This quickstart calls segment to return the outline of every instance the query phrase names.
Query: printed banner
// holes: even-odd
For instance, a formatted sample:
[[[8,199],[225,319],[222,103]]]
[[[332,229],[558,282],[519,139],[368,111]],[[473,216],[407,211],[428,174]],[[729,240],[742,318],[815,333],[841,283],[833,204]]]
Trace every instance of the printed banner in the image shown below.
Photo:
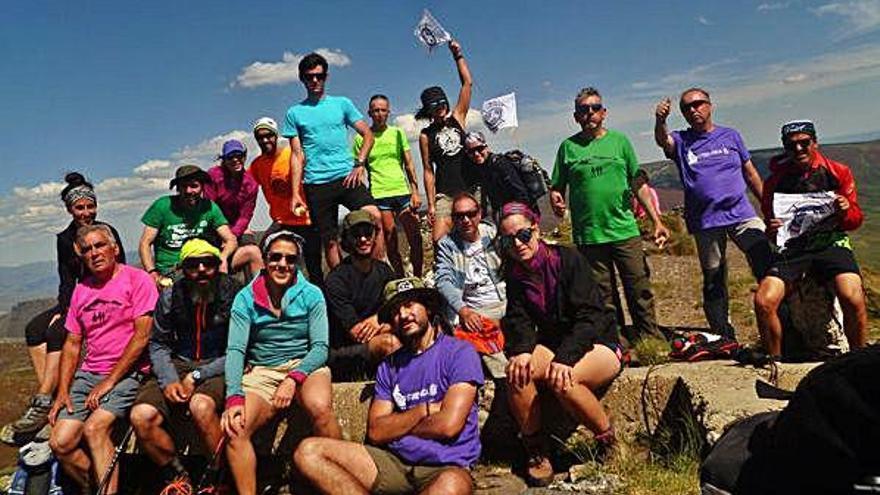
[[[414,31],[415,36],[430,50],[437,46],[452,40],[451,34],[443,28],[443,27],[432,15],[426,8],[421,18]]]
[[[773,202],[773,209],[775,217],[783,221],[783,225],[776,234],[776,245],[784,249],[787,242],[808,232],[823,220],[835,212],[834,200],[836,196],[834,192],[827,191],[823,192],[805,193],[800,194],[774,193]]]
[[[483,121],[486,126],[491,132],[495,133],[499,130],[505,128],[518,126],[515,93],[510,93],[505,95],[490,99],[485,101],[482,106],[482,115]]]

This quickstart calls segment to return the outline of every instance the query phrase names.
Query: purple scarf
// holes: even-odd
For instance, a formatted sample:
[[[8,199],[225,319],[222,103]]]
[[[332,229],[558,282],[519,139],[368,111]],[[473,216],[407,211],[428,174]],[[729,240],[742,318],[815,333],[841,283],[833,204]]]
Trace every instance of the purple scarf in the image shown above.
[[[536,253],[526,264],[515,262],[511,272],[513,278],[523,284],[525,298],[546,317],[554,309],[561,269],[561,258],[557,250],[546,245],[543,241],[539,241]]]

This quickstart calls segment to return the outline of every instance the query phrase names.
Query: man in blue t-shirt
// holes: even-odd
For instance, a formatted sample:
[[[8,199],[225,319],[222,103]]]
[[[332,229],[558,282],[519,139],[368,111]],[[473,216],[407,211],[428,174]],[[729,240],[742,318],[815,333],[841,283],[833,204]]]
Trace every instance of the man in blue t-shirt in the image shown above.
[[[325,95],[325,86],[328,75],[328,62],[319,53],[309,53],[299,63],[299,76],[308,93],[306,99],[288,109],[281,134],[290,140],[291,152],[292,211],[297,212],[308,206],[320,233],[327,263],[331,269],[341,262],[337,236],[338,208],[341,204],[351,211],[362,209],[369,211],[381,235],[381,215],[369,191],[364,183],[364,170],[374,139],[372,131],[352,102],[346,97]],[[347,126],[355,130],[365,139],[358,154],[353,161],[348,141]],[[384,258],[384,237],[379,235],[373,255],[378,259]],[[306,198],[299,193],[302,183]]]
[[[707,90],[694,87],[683,91],[679,103],[680,111],[690,126],[687,130],[669,132],[665,121],[671,112],[671,101],[667,98],[657,104],[655,115],[655,140],[667,157],[676,163],[685,194],[685,218],[688,230],[695,238],[703,276],[703,308],[711,331],[735,340],[735,330],[729,322],[727,279],[726,244],[728,236],[746,256],[755,278],[760,281],[769,266],[771,255],[770,245],[764,233],[765,224],[757,215],[746,194],[747,185],[757,199],[761,199],[763,182],[751,160],[750,154],[738,132],[734,129],[715,125],[712,120],[712,104]]]
[[[391,324],[402,345],[401,349],[385,359],[378,369],[374,397],[369,411],[367,434],[370,445],[325,438],[309,437],[301,443],[293,457],[299,471],[322,493],[422,493],[439,489],[444,493],[472,493],[472,480],[469,469],[477,462],[481,448],[478,425],[477,390],[484,383],[480,359],[470,344],[444,334],[441,325],[445,301],[438,290],[427,288],[418,277],[390,281],[385,288],[385,302],[378,314],[380,322]]]

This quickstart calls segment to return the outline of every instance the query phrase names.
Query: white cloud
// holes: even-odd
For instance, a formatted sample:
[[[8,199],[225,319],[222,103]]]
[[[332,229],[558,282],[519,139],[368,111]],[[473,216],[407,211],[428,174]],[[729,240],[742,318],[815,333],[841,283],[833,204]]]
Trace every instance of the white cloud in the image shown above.
[[[788,8],[791,2],[769,2],[767,3],[763,3],[757,6],[756,10],[759,12],[766,12],[778,10],[782,10]]]
[[[877,30],[880,26],[880,0],[854,0],[852,1],[828,3],[812,10],[814,14],[820,17],[830,16],[842,18],[845,25],[837,34],[837,38],[846,38],[863,34]]]
[[[268,85],[279,85],[289,83],[298,80],[298,64],[305,55],[289,52],[284,52],[280,61],[276,62],[266,62],[256,61],[243,68],[231,85],[233,87],[251,88]],[[350,57],[339,49],[319,48],[314,51],[325,57],[330,66],[343,67],[350,65],[351,61]]]
[[[702,16],[695,17],[697,18],[695,19],[698,23],[702,25],[707,26],[714,25],[712,24],[714,23],[704,16],[700,15]]]
[[[781,80],[785,84],[794,84],[804,82],[808,80],[809,76],[802,72],[785,77]]]

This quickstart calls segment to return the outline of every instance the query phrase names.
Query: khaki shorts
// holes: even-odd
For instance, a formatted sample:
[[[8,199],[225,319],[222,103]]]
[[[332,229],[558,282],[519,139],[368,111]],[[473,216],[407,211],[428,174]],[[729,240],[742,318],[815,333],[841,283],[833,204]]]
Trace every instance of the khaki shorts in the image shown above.
[[[377,468],[378,473],[375,481],[369,493],[393,495],[420,492],[426,487],[444,470],[458,468],[457,466],[438,466],[410,465],[388,450],[369,445],[365,445],[366,450],[373,460]]]
[[[254,366],[246,373],[242,376],[242,388],[245,394],[254,394],[264,399],[271,404],[275,392],[278,386],[287,376],[289,372],[299,365],[302,359],[294,359],[277,366]],[[318,369],[313,373],[330,373],[330,369],[325,366]]]

